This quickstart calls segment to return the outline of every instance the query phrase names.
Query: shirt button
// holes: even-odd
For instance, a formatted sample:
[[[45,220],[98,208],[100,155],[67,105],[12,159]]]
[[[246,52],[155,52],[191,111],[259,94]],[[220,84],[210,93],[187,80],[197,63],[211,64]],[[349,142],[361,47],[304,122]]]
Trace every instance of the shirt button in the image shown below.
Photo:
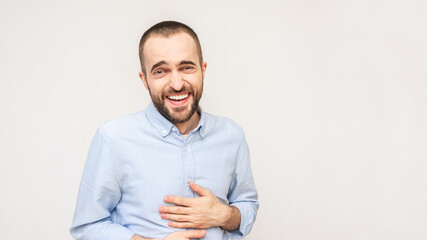
[[[188,146],[185,146],[184,149],[186,152],[188,150]]]
[[[166,134],[167,131],[164,129],[162,131],[163,134]]]

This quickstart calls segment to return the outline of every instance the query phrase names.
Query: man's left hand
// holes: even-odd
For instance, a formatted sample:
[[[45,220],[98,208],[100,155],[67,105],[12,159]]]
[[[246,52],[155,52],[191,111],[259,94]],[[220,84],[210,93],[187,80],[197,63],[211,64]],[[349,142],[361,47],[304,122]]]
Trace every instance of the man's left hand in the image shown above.
[[[220,203],[216,196],[206,189],[192,182],[189,182],[191,189],[201,196],[197,198],[186,198],[174,196],[167,196],[164,198],[164,202],[176,204],[178,206],[163,206],[158,209],[162,218],[165,219],[172,220],[168,224],[170,227],[187,229],[189,228],[206,229],[217,226],[221,227],[225,226],[227,222],[232,216],[232,211],[231,207]]]

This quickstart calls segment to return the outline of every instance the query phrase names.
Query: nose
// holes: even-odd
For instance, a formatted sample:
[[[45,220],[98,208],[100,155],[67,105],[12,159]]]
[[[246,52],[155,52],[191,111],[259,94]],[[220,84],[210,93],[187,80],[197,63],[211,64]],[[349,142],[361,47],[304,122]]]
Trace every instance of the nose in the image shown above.
[[[172,71],[172,74],[170,76],[170,85],[175,91],[179,91],[183,88],[184,84],[184,81],[182,75],[177,71]]]

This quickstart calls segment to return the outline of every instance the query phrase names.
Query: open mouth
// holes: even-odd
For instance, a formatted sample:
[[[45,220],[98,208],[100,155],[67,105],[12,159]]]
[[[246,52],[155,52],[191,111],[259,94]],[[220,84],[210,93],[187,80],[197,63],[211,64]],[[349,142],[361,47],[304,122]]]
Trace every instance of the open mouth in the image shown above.
[[[167,101],[173,105],[178,106],[184,105],[187,101],[189,99],[190,93],[185,93],[187,94],[174,95],[170,95],[166,96]]]
[[[176,101],[181,101],[185,99],[190,95],[188,93],[183,95],[170,96],[166,96],[169,100]]]

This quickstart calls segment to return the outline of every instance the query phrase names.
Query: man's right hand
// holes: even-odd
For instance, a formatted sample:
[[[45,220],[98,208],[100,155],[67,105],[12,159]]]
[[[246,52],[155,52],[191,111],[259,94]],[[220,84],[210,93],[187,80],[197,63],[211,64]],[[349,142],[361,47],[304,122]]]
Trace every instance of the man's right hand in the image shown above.
[[[166,238],[162,239],[149,239],[152,240],[189,240],[193,238],[201,238],[205,236],[206,234],[206,230],[192,230],[188,231],[182,231],[176,232],[169,234]],[[130,239],[133,240],[147,240],[150,238],[146,238],[139,235],[135,235]]]
[[[206,234],[206,230],[192,230],[188,231],[184,231],[176,232],[170,234],[165,238],[162,240],[188,240],[194,238],[201,238],[205,236]]]

